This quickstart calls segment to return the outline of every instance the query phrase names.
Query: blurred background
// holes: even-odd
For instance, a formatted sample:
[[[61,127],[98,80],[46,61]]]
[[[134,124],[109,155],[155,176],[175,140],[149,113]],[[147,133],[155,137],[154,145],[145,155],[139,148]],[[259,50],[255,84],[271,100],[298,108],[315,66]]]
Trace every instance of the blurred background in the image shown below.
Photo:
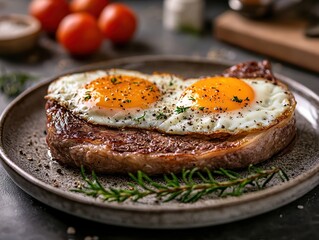
[[[124,57],[140,55],[185,55],[191,57],[206,57],[213,60],[224,60],[234,63],[267,58],[272,60],[277,71],[284,71],[280,63],[294,64],[290,71],[301,68],[315,72],[319,72],[319,66],[317,62],[319,55],[319,35],[318,18],[319,12],[318,1],[308,0],[231,0],[227,1],[217,0],[213,1],[195,0],[159,0],[145,1],[141,0],[123,1],[111,1],[117,4],[123,4],[127,7],[129,12],[120,8],[102,12],[104,5],[96,5],[92,6],[92,2],[103,2],[108,5],[110,0],[85,0],[86,4],[81,5],[81,1],[54,1],[56,6],[44,6],[41,2],[52,2],[52,0],[39,1],[17,0],[0,0],[0,64],[2,75],[12,72],[20,72],[27,73],[26,78],[42,80],[62,72],[82,65]],[[25,28],[20,24],[13,23],[7,18],[11,14],[20,14],[32,16],[39,20],[42,30],[37,32],[36,26]],[[81,23],[81,16],[75,17],[73,12],[82,15],[89,13],[96,20],[85,27],[85,20]],[[66,25],[79,21],[78,28],[72,32]],[[66,15],[69,19],[69,23],[60,24]],[[87,35],[98,40],[92,41],[85,40]],[[26,80],[26,87],[34,83]],[[101,32],[101,36],[91,29],[96,29]],[[69,10],[65,10],[65,2],[69,5]],[[120,19],[127,19],[123,26]],[[13,88],[13,93],[8,95],[16,95]]]

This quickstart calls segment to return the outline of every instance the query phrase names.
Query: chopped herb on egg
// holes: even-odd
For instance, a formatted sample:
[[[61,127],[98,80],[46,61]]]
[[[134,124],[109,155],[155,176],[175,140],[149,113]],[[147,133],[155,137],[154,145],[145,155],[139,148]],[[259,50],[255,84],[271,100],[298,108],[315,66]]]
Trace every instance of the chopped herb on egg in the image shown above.
[[[157,116],[156,114],[156,119],[158,120],[163,119],[167,119],[167,116],[162,112],[158,112]]]
[[[246,96],[245,101],[249,101],[251,100],[247,97]]]
[[[91,96],[89,91],[87,91],[84,96],[84,100],[87,101],[92,98],[91,97]]]
[[[198,109],[202,111],[206,108],[203,107],[199,107]]]
[[[123,100],[123,103],[130,103],[132,101],[128,99],[125,100]]]
[[[181,106],[179,107],[178,105],[175,110],[176,113],[179,114],[185,112],[187,112],[185,111],[191,107],[187,107]]]
[[[141,121],[145,121],[146,112],[145,111],[143,115],[139,117],[134,119],[136,121],[140,122]]]
[[[238,98],[237,96],[233,96],[232,101],[240,103],[244,100]]]
[[[120,83],[116,77],[112,77],[111,80],[112,83],[115,84],[120,84],[121,82]]]
[[[192,96],[191,97],[190,95],[189,100],[193,101],[197,100]]]
[[[113,77],[112,79],[111,77],[111,81],[114,85],[117,81],[117,78]]]

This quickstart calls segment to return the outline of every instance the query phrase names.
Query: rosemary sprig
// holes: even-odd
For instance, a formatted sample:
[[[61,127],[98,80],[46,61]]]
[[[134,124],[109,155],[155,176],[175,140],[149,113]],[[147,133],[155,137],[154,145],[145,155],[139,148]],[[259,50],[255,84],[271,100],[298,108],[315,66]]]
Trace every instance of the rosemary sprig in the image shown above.
[[[86,184],[76,189],[71,189],[71,191],[82,193],[95,198],[100,197],[103,201],[114,202],[122,202],[128,200],[137,201],[147,196],[153,195],[159,200],[166,202],[176,200],[185,203],[190,203],[195,202],[205,196],[214,193],[221,197],[230,196],[239,196],[248,191],[248,186],[255,186],[258,190],[264,188],[277,174],[283,182],[289,180],[288,176],[280,168],[274,167],[264,170],[251,166],[248,169],[249,175],[244,177],[235,172],[221,168],[215,171],[206,170],[202,172],[195,168],[191,170],[183,170],[180,177],[172,173],[168,175],[163,175],[164,184],[153,180],[146,174],[139,170],[136,175],[130,173],[129,175],[133,181],[127,184],[129,188],[121,188],[117,189],[113,188],[104,188],[97,178],[96,174],[92,170],[92,180],[86,175],[83,167],[81,167],[81,175]],[[212,175],[218,175],[223,177],[227,180],[219,181]]]
[[[16,96],[22,92],[26,87],[27,82],[31,81],[29,80],[34,80],[34,77],[26,73],[18,72],[14,72],[8,73],[3,69],[1,69],[0,76],[0,91],[6,95],[10,97],[12,97]]]

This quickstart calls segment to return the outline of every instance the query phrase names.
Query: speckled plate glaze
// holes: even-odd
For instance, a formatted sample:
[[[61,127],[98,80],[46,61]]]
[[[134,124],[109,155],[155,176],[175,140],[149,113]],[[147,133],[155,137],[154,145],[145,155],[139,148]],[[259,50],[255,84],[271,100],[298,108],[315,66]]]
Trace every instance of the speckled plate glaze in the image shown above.
[[[318,125],[319,105],[319,97],[310,90],[298,83],[278,74],[278,78],[287,84],[293,92],[298,103],[296,112],[298,133],[293,145],[282,153],[259,165],[262,169],[272,166],[279,166],[285,169],[290,178],[289,182],[272,181],[269,188],[237,197],[231,197],[219,199],[203,199],[193,204],[182,204],[177,202],[163,203],[155,203],[152,198],[137,202],[111,203],[103,202],[70,191],[81,179],[79,170],[63,167],[49,158],[45,139],[45,121],[44,98],[49,82],[57,78],[56,76],[26,91],[11,103],[2,115],[0,124],[1,138],[0,150],[3,166],[16,184],[33,197],[46,204],[62,211],[85,218],[109,224],[142,228],[184,228],[214,225],[229,222],[263,213],[279,207],[293,201],[315,187],[319,182],[319,129]],[[224,63],[212,62],[208,60],[182,57],[170,57],[137,57],[115,60],[84,67],[71,72],[78,72],[96,69],[113,67],[137,70],[150,73],[154,71],[175,73],[185,77],[195,77],[213,74],[222,72],[228,65]],[[120,186],[128,180],[125,176],[99,176],[106,186]]]

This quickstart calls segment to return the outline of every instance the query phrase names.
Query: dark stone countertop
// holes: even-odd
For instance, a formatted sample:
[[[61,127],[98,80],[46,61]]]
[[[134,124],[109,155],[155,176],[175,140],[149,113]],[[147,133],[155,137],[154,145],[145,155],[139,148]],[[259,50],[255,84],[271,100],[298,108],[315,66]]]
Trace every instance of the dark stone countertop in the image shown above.
[[[88,236],[96,236],[100,239],[181,239],[185,240],[190,239],[273,239],[319,239],[319,186],[301,198],[279,209],[252,218],[223,225],[196,229],[176,230],[146,230],[116,227],[93,222],[69,215],[46,206],[26,194],[14,184],[0,164],[0,239],[38,239],[83,239]],[[137,11],[140,20],[139,30],[133,42],[123,48],[114,48],[109,42],[104,42],[101,51],[88,59],[71,59],[54,40],[43,35],[40,40],[40,46],[32,53],[16,58],[0,58],[0,65],[11,71],[26,71],[33,74],[41,81],[48,77],[69,69],[86,64],[101,61],[122,57],[137,55],[153,55],[160,54],[197,56],[208,57],[212,59],[224,59],[236,62],[264,59],[266,57],[218,41],[213,38],[210,24],[211,20],[227,8],[226,1],[210,1],[206,9],[207,31],[200,36],[164,31],[161,23],[162,13],[162,1],[151,1],[134,0],[126,2]],[[319,75],[270,58],[276,72],[287,76],[300,82],[319,94]],[[0,14],[14,12],[26,13],[28,0],[21,1],[0,0]],[[0,112],[12,100],[0,94]],[[76,234],[71,236],[66,233],[69,226],[76,228]]]

